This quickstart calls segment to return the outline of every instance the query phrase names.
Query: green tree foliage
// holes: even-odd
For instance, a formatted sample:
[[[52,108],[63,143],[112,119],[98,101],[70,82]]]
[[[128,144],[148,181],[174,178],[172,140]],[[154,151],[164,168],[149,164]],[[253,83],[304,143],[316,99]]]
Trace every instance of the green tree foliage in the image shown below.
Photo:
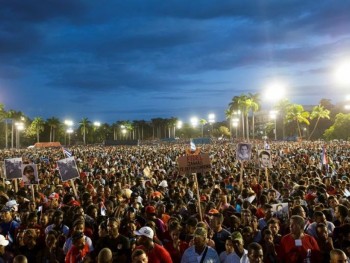
[[[44,120],[40,117],[36,117],[31,123],[27,130],[27,133],[29,136],[36,135],[37,142],[40,142],[40,133],[44,131],[45,124]]]
[[[314,133],[318,124],[320,119],[324,119],[325,118],[330,119],[330,111],[324,108],[323,106],[319,105],[314,107],[310,115],[310,118],[311,120],[316,119],[316,122],[312,131],[310,134],[308,139],[310,139]]]
[[[298,131],[299,137],[302,137],[300,126],[301,123],[304,123],[308,125],[310,124],[308,119],[310,115],[310,113],[304,110],[303,106],[299,104],[292,104],[287,107],[286,120],[288,121],[292,121],[296,122]]]
[[[329,128],[325,131],[324,135],[327,140],[338,139],[346,139],[346,140],[350,139],[350,114],[348,114],[340,113],[336,115],[334,124]]]

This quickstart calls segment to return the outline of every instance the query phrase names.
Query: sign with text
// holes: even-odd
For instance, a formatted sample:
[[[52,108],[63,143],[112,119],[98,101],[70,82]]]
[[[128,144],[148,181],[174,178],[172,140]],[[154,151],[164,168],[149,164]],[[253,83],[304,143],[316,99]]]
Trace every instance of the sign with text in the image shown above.
[[[178,157],[178,161],[179,169],[180,174],[189,174],[193,173],[210,171],[211,167],[210,161],[209,154],[205,153],[203,154],[182,156]]]

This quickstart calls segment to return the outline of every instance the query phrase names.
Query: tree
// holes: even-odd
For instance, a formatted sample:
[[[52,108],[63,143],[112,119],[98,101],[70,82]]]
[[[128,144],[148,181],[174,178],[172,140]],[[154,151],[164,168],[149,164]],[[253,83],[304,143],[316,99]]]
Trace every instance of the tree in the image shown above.
[[[281,99],[275,106],[276,111],[277,109],[278,115],[279,116],[283,117],[282,118],[282,138],[285,138],[285,122],[287,110],[288,108],[291,104],[288,99]]]
[[[348,114],[340,113],[336,115],[334,124],[329,128],[325,131],[324,135],[328,140],[335,139],[344,139],[348,140],[350,136],[350,114]]]
[[[29,129],[27,130],[30,135],[36,134],[37,142],[40,142],[40,133],[44,131],[45,124],[44,120],[40,117],[39,117],[34,118],[34,119],[29,127]]]
[[[50,142],[56,141],[55,140],[56,130],[58,129],[60,125],[60,121],[59,119],[55,117],[52,117],[46,120],[47,125],[50,127]]]
[[[302,137],[300,126],[300,123],[304,123],[308,125],[310,124],[308,119],[310,114],[309,112],[305,111],[304,110],[303,106],[299,104],[292,104],[288,106],[287,111],[286,117],[287,121],[295,121],[297,125],[299,136],[300,137]]]
[[[229,104],[229,112],[227,113],[231,113],[230,120],[230,127],[232,124],[232,116],[235,114],[237,114],[238,119],[240,116],[238,115],[241,115],[242,119],[243,121],[243,116],[241,109],[240,103],[241,97],[239,96],[234,96]],[[243,138],[244,140],[244,120],[243,122],[242,120],[242,124]],[[231,128],[230,129],[231,131]]]
[[[204,125],[207,124],[207,120],[203,119],[200,119],[199,123],[201,124],[201,134],[202,138],[204,134]]]
[[[91,121],[87,120],[89,119],[85,117],[85,118],[82,119],[80,123],[80,128],[79,126],[82,136],[83,134],[83,140],[85,146],[86,144],[86,134],[88,133],[88,129],[91,123]]]
[[[250,108],[252,112],[252,135],[254,140],[255,138],[255,112],[257,112],[259,110],[260,106],[260,94],[258,93],[252,94],[254,93],[248,93],[248,96],[251,101]]]
[[[11,132],[11,148],[15,147],[14,146],[14,134],[15,122],[20,120],[20,119],[24,117],[24,115],[21,111],[9,110],[6,114],[6,118],[11,120],[12,125]]]
[[[315,106],[312,111],[310,117],[311,120],[316,119],[317,119],[313,129],[308,138],[310,140],[314,132],[315,131],[320,119],[324,119],[325,118],[330,119],[330,111],[324,108],[323,106],[319,105],[317,106]]]
[[[249,141],[249,129],[248,114],[252,103],[251,99],[249,99],[247,95],[243,94],[239,97],[238,103],[239,107],[239,108],[242,113],[242,124],[243,138],[245,138]],[[246,133],[246,137],[245,136],[245,131]]]

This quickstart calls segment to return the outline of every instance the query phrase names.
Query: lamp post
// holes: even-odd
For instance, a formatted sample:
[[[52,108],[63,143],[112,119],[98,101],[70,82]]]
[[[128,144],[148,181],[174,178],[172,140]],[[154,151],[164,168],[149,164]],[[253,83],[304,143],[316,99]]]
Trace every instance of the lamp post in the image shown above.
[[[176,127],[174,127],[174,138],[176,138],[176,129],[178,129],[178,130],[182,128],[183,122],[180,120],[178,120],[176,124]]]
[[[95,133],[96,131],[101,125],[102,124],[98,121],[95,121],[93,124],[95,128],[94,131]]]
[[[190,122],[191,124],[194,129],[197,127],[199,121],[197,117],[192,117],[190,120]]]
[[[125,141],[126,131],[127,133],[126,126],[125,125],[121,125],[121,131],[123,135]]]
[[[72,127],[74,123],[73,122],[72,120],[67,119],[63,121],[65,122],[64,123],[67,127],[67,129],[65,135],[65,145],[67,144],[66,139],[66,134],[68,133],[70,138],[70,134],[71,133],[73,132],[73,131]],[[69,146],[70,144],[70,139],[69,137]],[[68,130],[70,131],[70,130],[72,131],[69,133]]]
[[[211,113],[208,115],[208,121],[211,127],[211,135],[213,130],[213,125],[215,122],[215,114]]]
[[[70,147],[71,141],[71,134],[73,133],[73,129],[72,128],[68,128],[66,131],[66,132],[68,135],[68,144]]]
[[[276,105],[276,103],[285,97],[285,91],[286,89],[284,84],[277,82],[272,82],[267,88],[265,94],[265,98],[272,103],[271,109],[272,108]],[[275,140],[277,140],[277,112],[276,112],[273,114],[271,114],[272,110],[270,112],[270,117],[275,119],[275,130],[274,134],[275,136]]]
[[[236,140],[238,136],[238,128],[239,122],[239,118],[233,118],[232,121],[232,125],[235,129],[236,135]]]
[[[20,147],[20,131],[24,130],[24,123],[22,122],[17,122],[15,123],[16,131],[16,149],[19,149]]]
[[[270,118],[274,120],[274,132],[275,142],[277,139],[277,129],[276,131],[277,125],[277,111],[270,111]]]

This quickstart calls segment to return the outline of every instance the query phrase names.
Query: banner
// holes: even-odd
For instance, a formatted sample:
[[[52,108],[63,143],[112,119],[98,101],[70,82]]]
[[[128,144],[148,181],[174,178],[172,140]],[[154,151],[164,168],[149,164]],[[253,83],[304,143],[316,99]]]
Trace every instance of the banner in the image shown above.
[[[37,165],[33,164],[22,164],[21,168],[22,172],[22,180],[25,185],[28,185],[39,184],[38,173],[37,169]]]
[[[209,154],[205,153],[197,155],[190,155],[182,156],[178,157],[178,161],[179,169],[180,174],[189,174],[193,173],[210,171],[211,169],[211,165],[210,161]]]
[[[69,157],[71,158],[68,158],[57,161],[57,164],[60,175],[63,182],[66,181],[79,177],[79,173],[77,167],[74,157]]]
[[[22,178],[22,172],[21,168],[22,164],[22,158],[12,158],[10,159],[6,159],[4,160],[5,166],[5,174],[7,179],[10,180],[15,179]]]

